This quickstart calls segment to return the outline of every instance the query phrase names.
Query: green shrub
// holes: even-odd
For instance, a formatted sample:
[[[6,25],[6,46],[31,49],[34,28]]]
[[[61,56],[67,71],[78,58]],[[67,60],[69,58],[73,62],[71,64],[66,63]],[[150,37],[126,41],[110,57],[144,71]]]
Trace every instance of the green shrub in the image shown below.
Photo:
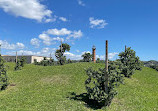
[[[122,52],[119,54],[120,60],[123,65],[122,73],[126,76],[124,77],[128,77],[128,78],[132,76],[134,74],[135,70],[141,70],[142,68],[142,64],[140,60],[139,61],[139,57],[136,57],[136,52],[129,47],[130,48],[127,48],[125,52]]]
[[[96,71],[91,68],[89,68],[86,70],[87,76],[88,74],[88,78],[85,82],[85,85],[89,99],[91,99],[98,102],[99,104],[109,106],[113,98],[117,93],[116,89],[115,91],[115,87],[116,87],[121,83],[123,83],[123,74],[120,73],[123,72],[119,69],[121,69],[121,63],[117,61],[113,62],[112,61],[108,67],[109,69],[108,68],[108,73],[109,79],[105,78],[105,73],[106,73],[105,69],[99,69],[99,71]],[[108,91],[105,90],[105,83],[108,79]]]
[[[18,59],[17,58],[17,62],[15,67],[14,68],[15,71],[20,70],[21,70],[20,60]]]
[[[20,66],[23,67],[24,67],[25,62],[26,64],[26,59],[23,55],[20,61]]]
[[[4,65],[4,61],[1,55],[0,56],[0,90],[2,90],[6,89],[6,88],[8,85],[8,80],[6,66]]]

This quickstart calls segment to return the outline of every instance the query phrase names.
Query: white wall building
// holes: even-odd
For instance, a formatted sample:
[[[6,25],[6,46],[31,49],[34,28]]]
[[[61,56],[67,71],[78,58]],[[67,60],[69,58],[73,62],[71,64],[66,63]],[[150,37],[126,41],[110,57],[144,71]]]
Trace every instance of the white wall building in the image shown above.
[[[45,58],[43,56],[39,56],[29,55],[23,55],[23,57],[27,58],[26,59],[26,62],[29,64],[34,63],[35,58],[36,59],[38,63],[39,62],[41,61]],[[16,56],[4,55],[2,55],[3,59],[7,62],[15,62],[16,60]],[[22,57],[22,55],[17,57],[19,58],[17,59],[21,59]],[[48,60],[51,58],[47,58]]]

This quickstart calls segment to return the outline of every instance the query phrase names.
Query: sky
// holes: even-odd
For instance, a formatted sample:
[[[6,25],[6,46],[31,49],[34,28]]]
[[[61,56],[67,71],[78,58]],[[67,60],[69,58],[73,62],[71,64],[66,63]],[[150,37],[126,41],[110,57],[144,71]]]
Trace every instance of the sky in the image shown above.
[[[16,50],[20,56],[23,52],[24,55],[30,55],[49,56],[51,52],[53,57],[55,60],[54,51],[59,48],[61,39],[64,43],[68,43],[71,47],[70,51],[65,53],[66,57],[74,60],[78,60],[82,59],[80,56],[86,52],[92,52],[92,46],[95,45],[96,47],[96,57],[101,59],[105,59],[105,41],[108,40],[109,44],[109,59],[114,60],[118,58],[118,54],[124,50],[125,45],[131,48],[136,51],[136,55],[140,57],[140,59],[144,61],[153,60],[158,60],[158,44],[157,46],[158,40],[158,0],[0,0],[0,37],[1,51],[2,55],[15,55]]]

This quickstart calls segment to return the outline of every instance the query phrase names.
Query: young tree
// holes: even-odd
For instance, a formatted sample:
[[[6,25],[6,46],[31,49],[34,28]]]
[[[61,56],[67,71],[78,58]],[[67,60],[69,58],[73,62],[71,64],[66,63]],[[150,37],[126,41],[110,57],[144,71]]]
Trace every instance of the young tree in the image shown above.
[[[67,44],[67,43],[63,43],[65,44],[62,44],[62,48],[60,44],[59,48],[60,46],[60,49],[56,50],[55,55],[58,60],[58,62],[60,65],[64,65],[66,61],[66,56],[64,56],[65,51],[70,51],[70,45]]]
[[[0,90],[4,90],[8,85],[8,80],[6,67],[5,67],[3,58],[2,57],[0,53]]]
[[[86,62],[90,62],[92,59],[92,55],[90,53],[86,53],[86,52],[80,57],[83,57],[83,61]]]
[[[25,62],[26,64],[26,59],[23,55],[20,61],[21,64],[19,65],[22,67],[24,67]]]
[[[142,65],[140,59],[139,61],[139,57],[136,57],[136,52],[129,47],[124,51],[126,52],[122,52],[119,54],[120,60],[123,65],[123,70],[122,71],[126,78],[127,76],[128,78],[132,76],[133,75],[135,70],[140,69],[141,69]]]
[[[100,63],[100,58],[97,58],[96,63]]]
[[[20,70],[21,70],[20,61],[21,60],[17,59],[17,62],[15,67],[14,68],[15,71]]]
[[[67,62],[68,63],[72,63],[72,60],[68,59]]]
[[[105,90],[105,84],[104,84],[107,79],[106,77],[105,79],[105,69],[99,69],[99,71],[92,70],[92,68],[87,69],[86,72],[88,76],[88,78],[85,82],[85,86],[87,91],[87,96],[88,94],[89,99],[91,99],[98,102],[100,105],[104,106],[104,105],[108,106],[110,105],[112,100],[117,93],[117,90],[116,92],[115,87],[119,86],[120,83],[123,83],[123,77],[124,77],[122,73],[121,75],[121,63],[117,61],[114,61],[110,62],[110,63],[108,67],[108,77],[109,75],[108,81],[109,85],[108,83],[108,91]]]

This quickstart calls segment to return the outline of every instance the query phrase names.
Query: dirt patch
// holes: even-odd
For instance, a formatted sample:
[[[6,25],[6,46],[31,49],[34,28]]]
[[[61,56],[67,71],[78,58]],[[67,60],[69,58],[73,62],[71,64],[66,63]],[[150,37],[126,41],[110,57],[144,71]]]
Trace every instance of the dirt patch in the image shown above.
[[[40,80],[44,83],[51,84],[68,84],[69,79],[70,77],[66,75],[53,75],[55,76],[51,76],[43,78]]]

